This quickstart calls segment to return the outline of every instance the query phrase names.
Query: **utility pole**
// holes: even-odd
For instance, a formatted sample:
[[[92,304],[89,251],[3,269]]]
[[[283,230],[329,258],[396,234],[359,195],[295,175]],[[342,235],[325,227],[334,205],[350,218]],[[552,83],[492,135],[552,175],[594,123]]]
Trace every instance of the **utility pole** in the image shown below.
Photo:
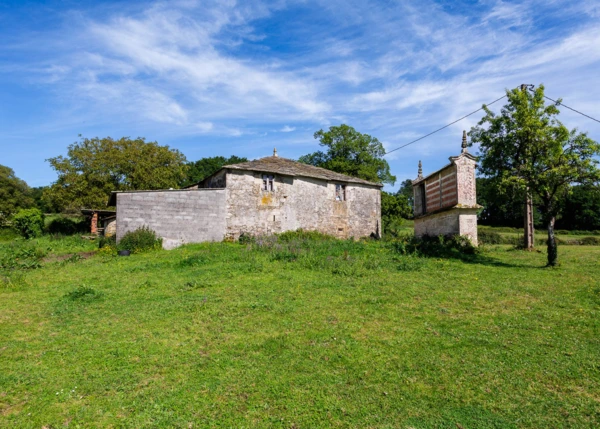
[[[524,249],[532,249],[535,247],[534,230],[533,207],[532,197],[528,186],[525,193],[524,221]],[[526,93],[528,85],[522,83],[521,90]]]

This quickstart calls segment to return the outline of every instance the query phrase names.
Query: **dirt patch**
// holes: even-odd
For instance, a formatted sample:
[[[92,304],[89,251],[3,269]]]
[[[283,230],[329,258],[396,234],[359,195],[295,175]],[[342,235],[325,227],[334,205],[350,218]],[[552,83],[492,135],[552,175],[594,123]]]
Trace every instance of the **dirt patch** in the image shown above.
[[[95,254],[95,250],[90,252],[81,252],[68,254],[58,255],[53,255],[43,258],[42,262],[46,263],[53,262],[61,262],[72,258],[77,255],[80,258],[85,260],[91,258]]]

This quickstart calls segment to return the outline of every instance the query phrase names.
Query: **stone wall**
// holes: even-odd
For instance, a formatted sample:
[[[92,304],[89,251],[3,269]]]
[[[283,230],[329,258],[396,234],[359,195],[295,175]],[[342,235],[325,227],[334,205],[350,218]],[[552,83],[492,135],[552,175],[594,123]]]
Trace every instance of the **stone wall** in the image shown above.
[[[474,246],[478,244],[477,232],[477,209],[451,209],[414,219],[414,228],[415,236],[419,237],[426,236],[453,235],[457,234],[469,237]]]
[[[299,229],[315,230],[342,238],[368,236],[372,233],[380,233],[381,216],[379,188],[350,183],[346,184],[346,201],[335,201],[335,184],[321,179],[275,175],[274,192],[264,191],[262,187],[262,173],[258,172],[232,170],[227,175],[227,237],[237,239],[242,232],[254,235],[270,234]]]
[[[150,191],[123,193],[117,194],[117,242],[121,239],[126,232],[134,230],[143,226],[147,226],[163,238],[163,247],[171,248],[184,243],[211,241],[220,241],[225,237],[226,199],[226,191],[213,189]]]

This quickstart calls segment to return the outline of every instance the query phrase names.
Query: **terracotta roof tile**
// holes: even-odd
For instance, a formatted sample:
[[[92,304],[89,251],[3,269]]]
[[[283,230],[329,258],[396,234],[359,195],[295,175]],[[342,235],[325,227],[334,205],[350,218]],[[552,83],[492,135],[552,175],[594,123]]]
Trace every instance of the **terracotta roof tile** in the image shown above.
[[[371,182],[358,178],[353,177],[322,168],[313,166],[277,156],[270,156],[247,162],[225,166],[222,168],[227,168],[237,170],[246,170],[273,173],[291,176],[296,176],[309,177],[333,181],[364,184],[366,185],[382,187],[383,185]]]

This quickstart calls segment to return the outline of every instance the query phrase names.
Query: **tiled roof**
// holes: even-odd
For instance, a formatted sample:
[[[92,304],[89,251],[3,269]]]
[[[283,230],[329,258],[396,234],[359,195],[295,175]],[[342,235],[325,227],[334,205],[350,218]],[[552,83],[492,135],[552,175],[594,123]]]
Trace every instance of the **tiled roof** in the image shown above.
[[[243,163],[223,166],[226,168],[237,170],[245,170],[272,173],[293,176],[311,177],[331,181],[365,184],[366,185],[382,187],[383,185],[371,182],[358,178],[353,177],[322,168],[313,166],[288,159],[277,156],[270,156]]]

